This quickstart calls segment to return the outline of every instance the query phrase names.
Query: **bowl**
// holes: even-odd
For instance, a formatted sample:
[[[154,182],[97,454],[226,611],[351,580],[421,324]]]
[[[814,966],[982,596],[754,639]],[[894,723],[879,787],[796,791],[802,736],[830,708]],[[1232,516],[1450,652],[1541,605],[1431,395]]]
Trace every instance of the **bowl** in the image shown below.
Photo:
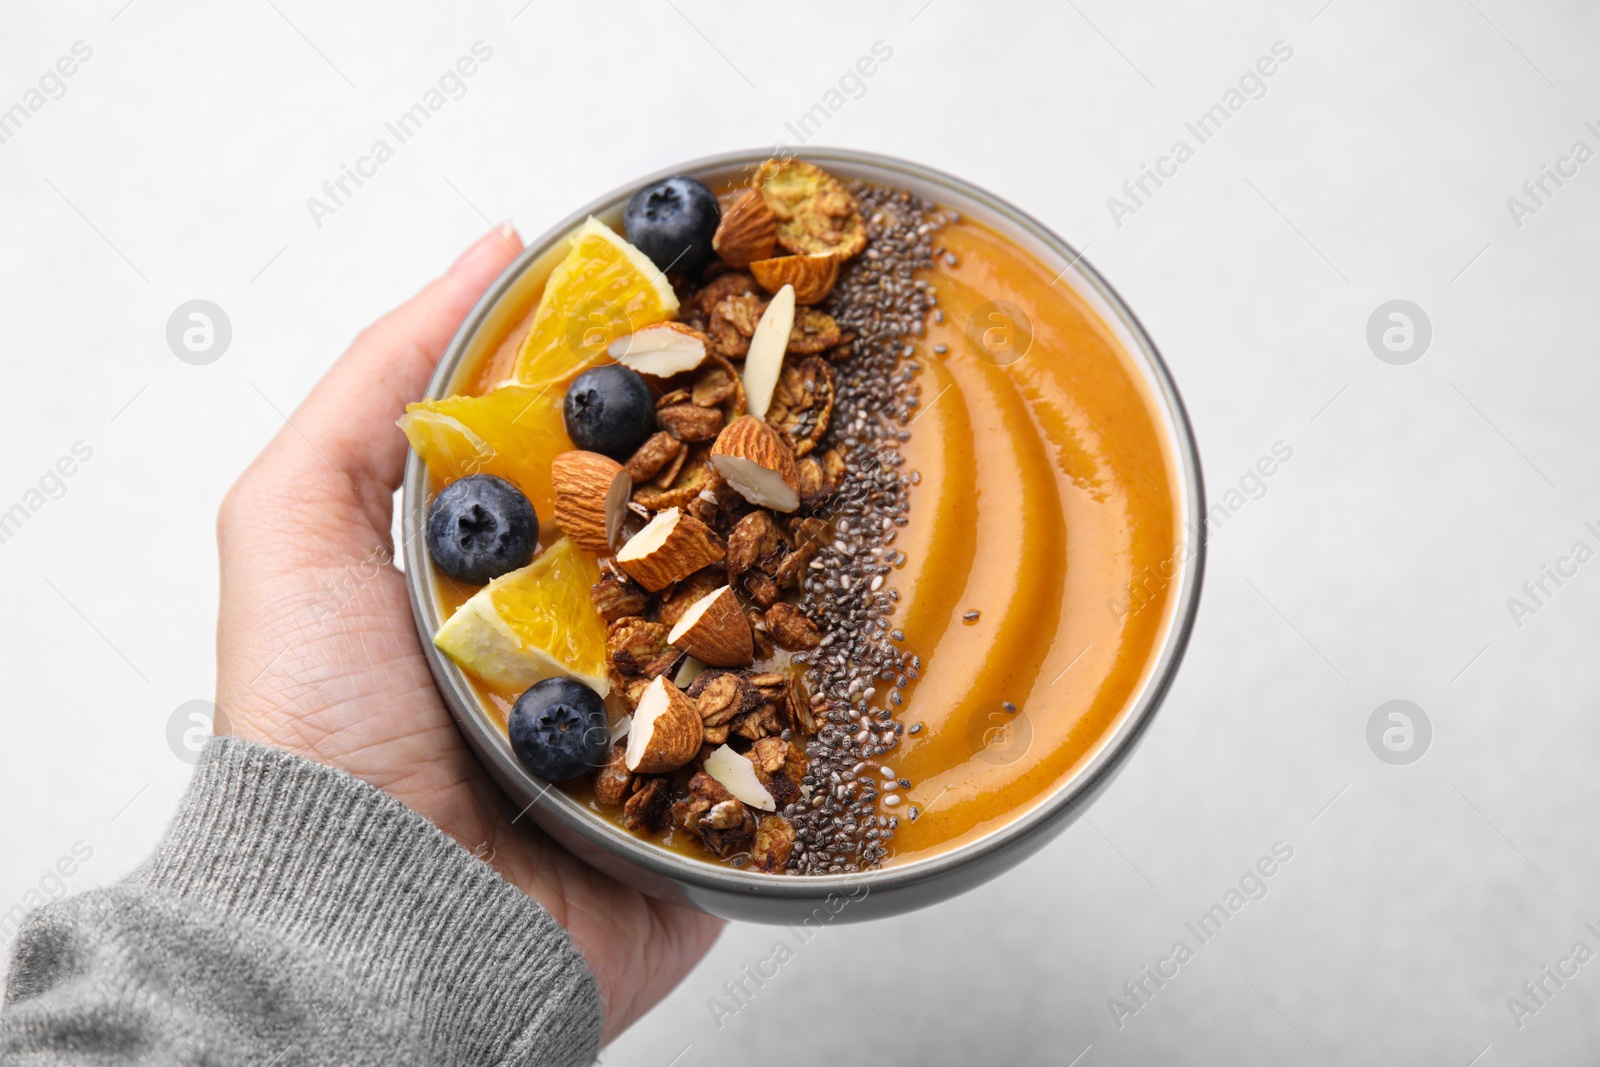
[[[1118,294],[1071,246],[1028,214],[980,188],[919,164],[856,150],[807,148],[802,157],[845,179],[903,187],[988,226],[1052,268],[1095,310],[1117,338],[1142,378],[1170,450],[1178,509],[1173,526],[1180,534],[1163,631],[1152,666],[1121,716],[1066,782],[1017,818],[976,841],[900,864],[855,874],[794,876],[765,874],[703,862],[642,840],[522,769],[498,725],[482,706],[462,670],[428,641],[443,619],[426,550],[427,469],[413,452],[407,464],[402,511],[405,568],[414,612],[436,683],[464,736],[490,775],[528,817],[560,844],[601,871],[654,897],[742,922],[793,923],[815,914],[827,921],[859,921],[901,913],[949,898],[989,880],[1030,856],[1071,823],[1129,759],[1172,683],[1192,630],[1202,582],[1204,493],[1197,451],[1183,403],[1153,342]],[[510,326],[518,308],[565,253],[564,238],[590,214],[615,225],[630,195],[643,184],[678,174],[693,176],[715,188],[749,173],[772,153],[746,150],[687,162],[642,178],[576,211],[530,244],[487,291],[459,328],[428,387],[429,399],[456,393],[492,338]]]

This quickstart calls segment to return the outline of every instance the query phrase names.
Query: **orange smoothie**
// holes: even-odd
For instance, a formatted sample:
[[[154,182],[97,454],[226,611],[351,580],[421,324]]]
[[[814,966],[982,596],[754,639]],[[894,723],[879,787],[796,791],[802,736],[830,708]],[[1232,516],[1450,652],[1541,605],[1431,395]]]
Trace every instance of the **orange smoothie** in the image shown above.
[[[1167,573],[1179,548],[1176,458],[1146,387],[1130,356],[1091,306],[1029,253],[979,222],[945,221],[933,237],[934,255],[916,274],[929,285],[935,308],[919,336],[907,336],[899,365],[916,387],[915,407],[900,425],[898,473],[906,479],[904,520],[880,551],[891,564],[872,590],[909,668],[873,683],[873,729],[896,730],[889,749],[864,760],[854,774],[871,783],[872,818],[887,831],[871,866],[895,866],[975,841],[1053,795],[1097,749],[1144,683],[1168,625],[1169,586],[1139,581],[1142,574]],[[540,295],[536,291],[467,376],[469,396],[483,394],[512,377]],[[758,654],[746,672],[779,672],[824,710],[812,667],[829,646],[799,652],[760,646],[763,629],[756,625]],[[713,862],[730,861],[677,822],[630,830],[666,847]],[[604,819],[621,820],[622,808],[598,800],[592,776],[558,786]],[[485,708],[504,727],[518,691],[474,680]],[[638,692],[618,675],[606,701],[614,725],[626,721]],[[441,578],[440,596],[448,613],[478,590]],[[698,760],[666,776],[679,795],[714,745],[708,741]],[[814,807],[831,785],[824,780],[809,784],[792,808]],[[784,737],[815,756],[817,741],[787,719]],[[542,520],[550,511],[549,489],[529,494]],[[539,540],[548,547],[563,531],[547,520]],[[1024,315],[993,318],[993,302],[1004,302]],[[996,337],[1027,349],[996,351],[987,339]],[[847,359],[834,363],[832,374],[849,375]],[[722,190],[724,206],[738,190]]]

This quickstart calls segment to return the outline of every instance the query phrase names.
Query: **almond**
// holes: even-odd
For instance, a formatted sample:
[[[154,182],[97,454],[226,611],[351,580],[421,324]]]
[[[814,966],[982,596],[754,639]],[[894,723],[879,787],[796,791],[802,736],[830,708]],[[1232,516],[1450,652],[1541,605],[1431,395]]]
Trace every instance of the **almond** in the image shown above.
[[[668,636],[669,643],[709,665],[720,667],[738,667],[750,665],[753,661],[754,650],[751,626],[740,605],[737,596],[729,586],[724,585],[702,597],[689,606]]]
[[[634,713],[625,755],[625,766],[630,772],[646,774],[664,774],[681,768],[697,755],[702,744],[703,730],[696,703],[663,676],[655,679],[644,692]]]
[[[782,512],[793,512],[799,505],[799,481],[793,453],[770,426],[754,415],[745,415],[729,424],[718,437],[711,453],[711,462],[720,475],[750,503]]]
[[[681,688],[687,688],[706,669],[707,665],[691,655],[685,657],[672,681]]]
[[[611,357],[636,372],[660,378],[666,378],[698,367],[705,358],[709,341],[704,334],[683,323],[670,321],[652,325],[612,341],[606,350]]]
[[[747,412],[760,418],[765,417],[782,368],[783,358],[789,344],[791,331],[795,321],[795,291],[791,285],[784,285],[775,294],[760,317],[751,336],[743,373],[743,382],[747,397]]]
[[[811,255],[795,255],[761,260],[749,264],[749,268],[758,283],[769,292],[775,293],[786,284],[794,287],[796,304],[807,305],[819,303],[830,294],[839,276],[840,259],[830,253]]]
[[[778,220],[758,191],[751,189],[743,192],[722,217],[712,241],[713,248],[722,260],[732,266],[739,267],[770,257],[776,245]]]
[[[616,557],[617,564],[631,577],[650,592],[656,592],[709,564],[725,558],[725,546],[709,527],[674,506],[658,513],[651,521],[623,545]]]
[[[728,746],[724,744],[709,755],[704,763],[704,771],[735,798],[753,807],[770,812],[776,810],[777,804],[771,794],[761,782],[751,761]]]
[[[601,555],[610,554],[616,534],[626,513],[626,505],[633,491],[633,479],[619,463],[605,455],[583,451],[569,451],[556,456],[552,462],[552,481],[555,497],[554,512],[556,523],[581,549]]]

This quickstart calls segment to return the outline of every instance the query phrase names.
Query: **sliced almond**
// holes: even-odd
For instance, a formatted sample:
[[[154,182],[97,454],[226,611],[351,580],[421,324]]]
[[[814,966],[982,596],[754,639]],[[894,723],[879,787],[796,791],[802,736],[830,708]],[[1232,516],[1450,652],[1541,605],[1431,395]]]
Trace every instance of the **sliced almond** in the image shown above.
[[[710,665],[720,667],[743,667],[753,663],[754,651],[752,629],[731,587],[724,585],[702,597],[689,606],[668,636],[669,643]]]
[[[633,490],[633,480],[623,466],[607,456],[587,451],[569,451],[556,456],[552,462],[552,483],[555,495],[554,513],[557,524],[579,548],[601,555],[609,554],[626,512],[626,506]]]
[[[725,744],[712,752],[704,761],[704,771],[726,789],[735,798],[747,805],[766,811],[775,811],[777,806],[775,800],[757,776],[755,766],[751,761]]]
[[[794,322],[796,301],[793,285],[783,285],[772,298],[754,329],[745,361],[743,377],[747,400],[747,412],[760,418],[765,418],[778,379]]]
[[[624,544],[616,557],[617,564],[631,577],[650,592],[656,592],[709,564],[725,558],[725,546],[713,531],[703,523],[674,506],[658,513],[650,522]]]
[[[778,226],[778,220],[758,190],[748,189],[742,193],[722,216],[712,241],[713,249],[723,261],[734,267],[740,267],[770,257],[776,245]]]
[[[674,683],[681,688],[687,688],[706,669],[707,664],[690,655],[685,657],[673,679]]]
[[[793,285],[796,304],[807,305],[819,303],[830,294],[838,278],[840,270],[840,258],[830,253],[811,255],[794,255],[761,260],[749,264],[749,270],[759,284],[769,292],[777,293],[784,285]]]
[[[707,336],[683,323],[671,321],[649,326],[611,342],[607,349],[608,354],[622,364],[640,373],[665,378],[696,368],[705,359],[708,343]]]
[[[696,704],[663,676],[655,679],[643,693],[633,716],[624,759],[627,770],[635,773],[662,774],[682,768],[698,753],[702,743],[703,731]]]
[[[711,453],[711,462],[719,474],[750,503],[782,512],[793,512],[799,505],[799,478],[793,453],[772,428],[758,417],[747,415],[734,420],[719,435]]]

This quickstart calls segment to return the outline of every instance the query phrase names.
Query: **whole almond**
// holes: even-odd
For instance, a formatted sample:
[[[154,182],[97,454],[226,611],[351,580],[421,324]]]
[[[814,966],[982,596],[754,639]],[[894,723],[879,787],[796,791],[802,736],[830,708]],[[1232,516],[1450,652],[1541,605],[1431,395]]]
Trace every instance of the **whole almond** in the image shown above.
[[[633,487],[633,480],[621,464],[604,455],[585,451],[569,451],[556,456],[552,462],[551,474],[555,497],[554,511],[556,523],[581,549],[601,555],[609,554]]]
[[[659,512],[648,524],[625,543],[615,557],[619,567],[648,591],[656,592],[706,566],[725,558],[725,547],[714,531],[703,523],[676,507]]]
[[[667,637],[671,644],[709,665],[717,667],[741,667],[753,663],[754,650],[752,629],[740,606],[737,596],[729,586],[724,585],[706,594],[688,608]]]
[[[713,248],[720,258],[731,266],[740,267],[771,257],[777,241],[778,221],[759,192],[747,188],[723,215],[712,241]]]
[[[794,255],[761,260],[749,264],[749,269],[759,284],[770,293],[777,293],[785,284],[793,286],[796,304],[807,305],[819,303],[831,293],[839,276],[841,259],[835,255],[823,253],[814,255]]]
[[[793,453],[770,425],[753,415],[744,415],[730,423],[718,437],[711,453],[711,462],[724,479],[750,503],[782,512],[793,512],[799,505],[799,479]]]
[[[655,679],[640,697],[630,730],[624,761],[627,770],[644,774],[664,774],[681,768],[698,754],[703,740],[703,726],[696,704],[663,675]]]

